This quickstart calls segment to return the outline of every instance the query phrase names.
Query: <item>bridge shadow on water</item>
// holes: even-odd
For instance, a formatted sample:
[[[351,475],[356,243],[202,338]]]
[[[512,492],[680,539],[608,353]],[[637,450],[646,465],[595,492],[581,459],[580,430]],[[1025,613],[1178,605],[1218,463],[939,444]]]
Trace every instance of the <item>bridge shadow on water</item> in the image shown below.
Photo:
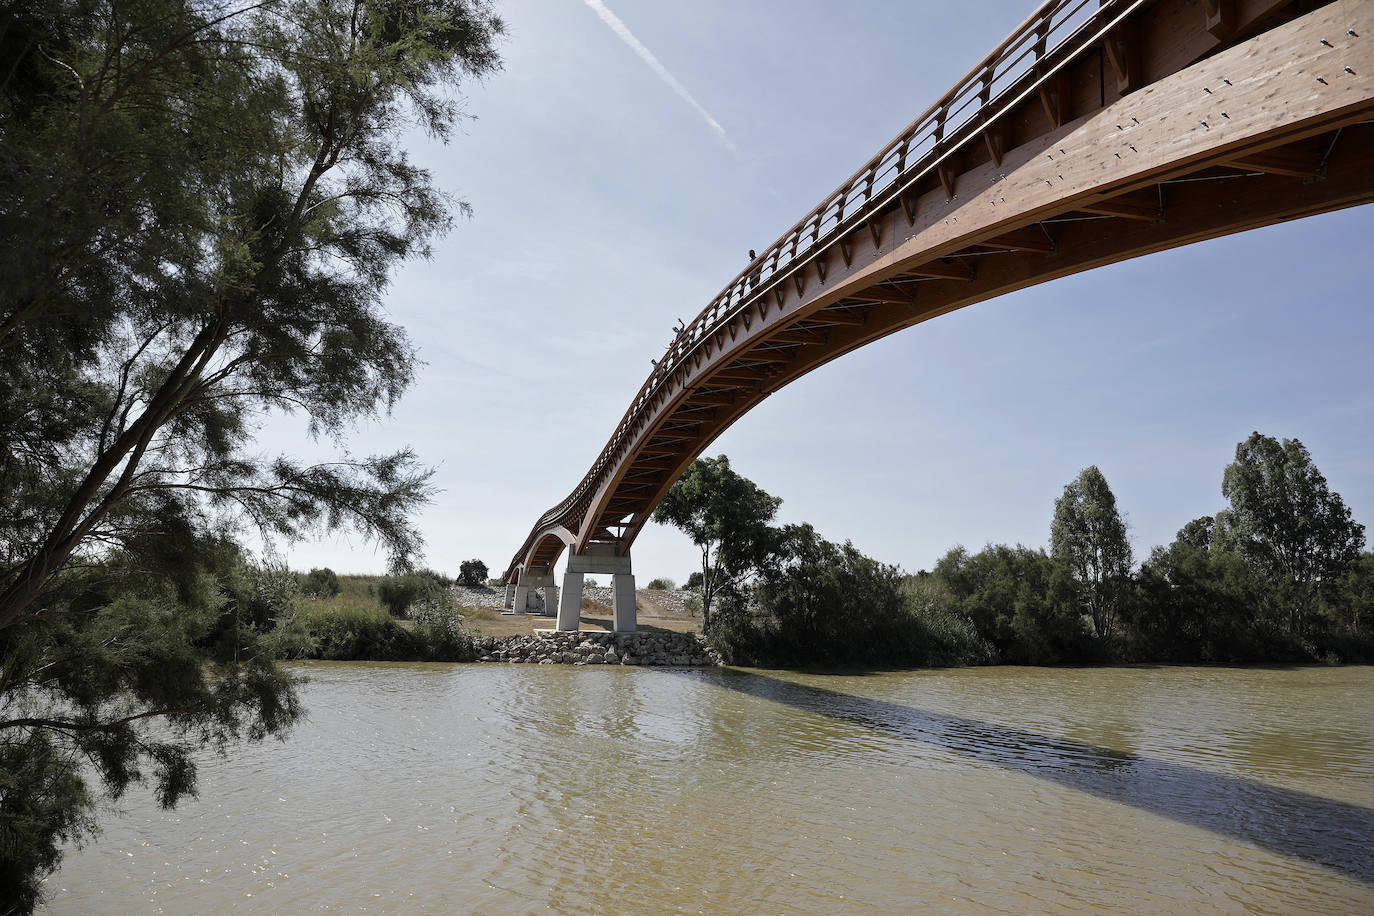
[[[760,674],[723,668],[710,671],[677,669],[676,673],[796,709],[869,728],[882,734],[948,750],[965,757],[1159,815],[1288,857],[1317,864],[1369,885],[1374,885],[1374,809],[1171,762],[1009,727],[793,682]]]

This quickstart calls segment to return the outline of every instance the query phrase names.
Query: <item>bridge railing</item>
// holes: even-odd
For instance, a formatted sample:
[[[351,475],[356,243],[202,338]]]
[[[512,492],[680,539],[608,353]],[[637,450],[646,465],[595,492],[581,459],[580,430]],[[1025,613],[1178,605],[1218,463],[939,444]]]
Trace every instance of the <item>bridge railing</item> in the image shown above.
[[[933,169],[973,133],[989,125],[999,113],[1024,95],[1016,89],[1042,78],[1078,48],[1091,46],[1102,34],[1149,0],[1047,0],[925,112],[740,272],[675,339],[642,386],[600,455],[573,493],[542,516],[511,568],[521,563],[541,530],[579,518],[631,443],[637,426],[654,397],[696,348],[760,295],[766,294],[845,233],[858,226]]]

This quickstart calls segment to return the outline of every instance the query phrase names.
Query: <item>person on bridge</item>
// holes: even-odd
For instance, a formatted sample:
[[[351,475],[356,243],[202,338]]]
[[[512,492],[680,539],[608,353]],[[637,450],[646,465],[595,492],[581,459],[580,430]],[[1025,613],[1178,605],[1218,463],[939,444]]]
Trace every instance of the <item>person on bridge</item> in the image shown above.
[[[751,289],[756,287],[759,283],[761,275],[761,265],[753,265],[757,258],[756,251],[750,248],[749,253],[750,262],[753,267],[748,276],[749,285]]]

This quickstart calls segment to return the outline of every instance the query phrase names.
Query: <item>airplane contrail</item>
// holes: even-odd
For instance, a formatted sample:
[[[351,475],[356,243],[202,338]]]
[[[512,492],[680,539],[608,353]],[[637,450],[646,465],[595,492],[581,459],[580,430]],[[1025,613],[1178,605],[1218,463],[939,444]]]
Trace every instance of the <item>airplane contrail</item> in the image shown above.
[[[731,151],[737,152],[738,149],[728,136],[725,130],[710,114],[664,66],[656,57],[601,0],[584,0],[587,4],[609,28],[627,44],[673,91],[677,95],[691,106],[707,123]]]

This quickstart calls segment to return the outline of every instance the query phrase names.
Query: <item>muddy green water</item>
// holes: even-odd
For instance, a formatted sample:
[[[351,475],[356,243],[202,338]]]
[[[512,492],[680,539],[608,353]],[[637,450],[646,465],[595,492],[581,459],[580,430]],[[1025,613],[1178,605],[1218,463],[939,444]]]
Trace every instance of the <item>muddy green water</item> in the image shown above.
[[[1374,668],[1228,669],[979,669],[836,676],[734,669],[699,671],[557,666],[314,664],[301,667],[311,719],[284,744],[265,744],[203,765],[201,798],[163,813],[141,792],[126,799],[98,842],[70,856],[50,884],[49,913],[642,913],[777,914],[1055,912],[1374,913]]]

